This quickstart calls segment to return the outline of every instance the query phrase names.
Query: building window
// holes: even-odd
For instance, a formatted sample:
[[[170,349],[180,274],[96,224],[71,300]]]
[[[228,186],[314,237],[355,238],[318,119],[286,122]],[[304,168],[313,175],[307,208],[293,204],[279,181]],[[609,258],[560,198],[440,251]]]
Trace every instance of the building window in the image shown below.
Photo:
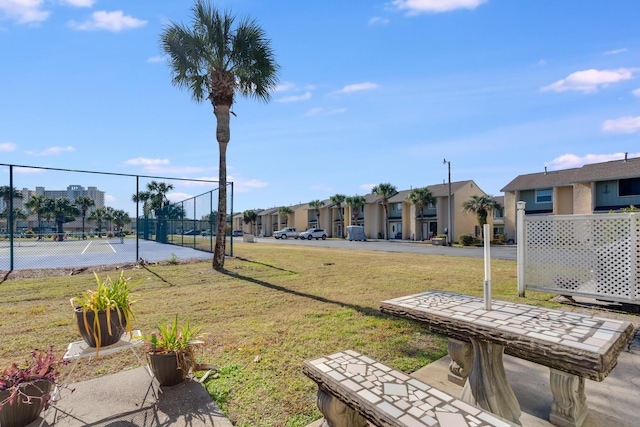
[[[536,203],[548,203],[552,202],[553,190],[551,189],[539,189],[541,190],[536,190],[535,196],[536,200]]]
[[[503,211],[498,209],[494,209],[493,212],[493,217],[496,218],[504,218]]]
[[[619,196],[640,196],[640,178],[631,178],[629,179],[620,179],[618,182],[618,186]]]

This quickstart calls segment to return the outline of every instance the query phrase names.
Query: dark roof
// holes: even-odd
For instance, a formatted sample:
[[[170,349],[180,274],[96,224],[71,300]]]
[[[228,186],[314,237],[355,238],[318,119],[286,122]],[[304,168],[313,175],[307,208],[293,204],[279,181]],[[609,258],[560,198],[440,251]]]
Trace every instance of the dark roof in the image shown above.
[[[579,168],[575,168],[555,171],[542,172],[533,174],[521,175],[517,177],[500,190],[506,192],[566,186],[582,182],[591,182],[640,177],[640,158],[630,158],[626,160],[619,160],[585,165]]]

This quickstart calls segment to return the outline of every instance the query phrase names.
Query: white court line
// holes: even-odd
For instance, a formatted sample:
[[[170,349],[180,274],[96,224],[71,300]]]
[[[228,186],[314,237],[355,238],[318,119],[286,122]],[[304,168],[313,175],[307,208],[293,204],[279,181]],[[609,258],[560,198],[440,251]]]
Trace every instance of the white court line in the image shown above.
[[[84,249],[81,253],[81,254],[85,254],[86,250],[88,249],[92,242],[93,241],[89,241],[85,248]]]
[[[113,247],[110,242],[107,241],[107,243],[113,252],[116,253],[116,251]]]

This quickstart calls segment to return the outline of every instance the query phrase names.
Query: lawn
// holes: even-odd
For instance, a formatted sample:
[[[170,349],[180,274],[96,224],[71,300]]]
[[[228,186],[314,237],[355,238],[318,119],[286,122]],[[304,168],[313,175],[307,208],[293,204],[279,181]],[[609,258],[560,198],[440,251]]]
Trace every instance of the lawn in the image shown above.
[[[201,263],[153,265],[126,270],[125,275],[142,282],[136,288],[139,295],[134,306],[136,317],[133,327],[149,335],[157,323],[170,321],[176,315],[194,325],[202,325],[205,344],[196,352],[203,362],[220,366],[219,376],[205,381],[208,391],[231,421],[238,426],[305,426],[321,416],[315,405],[316,385],[300,373],[303,360],[351,347],[404,372],[412,372],[446,354],[446,338],[429,333],[417,323],[381,314],[378,310],[379,301],[431,289],[445,290],[482,296],[483,259],[286,245],[233,242],[235,258],[226,260],[227,275],[213,271],[210,262]],[[11,275],[0,281],[0,368],[24,359],[32,348],[41,348],[50,343],[61,353],[69,342],[81,339],[72,322],[71,298],[95,285],[93,274],[89,271],[80,275],[14,279]],[[493,260],[492,283],[495,298],[551,307],[558,307],[549,301],[552,295],[529,292],[524,300],[517,297],[516,265],[514,261]],[[135,358],[120,354],[82,363],[74,377],[88,379],[135,366]],[[120,273],[115,270],[99,272],[99,277],[116,276]]]

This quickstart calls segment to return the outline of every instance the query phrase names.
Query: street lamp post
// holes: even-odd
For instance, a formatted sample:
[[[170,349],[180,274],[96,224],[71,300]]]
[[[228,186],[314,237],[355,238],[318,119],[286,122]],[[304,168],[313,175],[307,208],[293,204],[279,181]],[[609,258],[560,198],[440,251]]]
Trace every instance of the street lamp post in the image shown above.
[[[451,181],[450,162],[449,162],[445,158],[442,163],[448,165],[448,225],[447,242],[448,246],[452,246],[453,236],[453,228],[452,205]]]

